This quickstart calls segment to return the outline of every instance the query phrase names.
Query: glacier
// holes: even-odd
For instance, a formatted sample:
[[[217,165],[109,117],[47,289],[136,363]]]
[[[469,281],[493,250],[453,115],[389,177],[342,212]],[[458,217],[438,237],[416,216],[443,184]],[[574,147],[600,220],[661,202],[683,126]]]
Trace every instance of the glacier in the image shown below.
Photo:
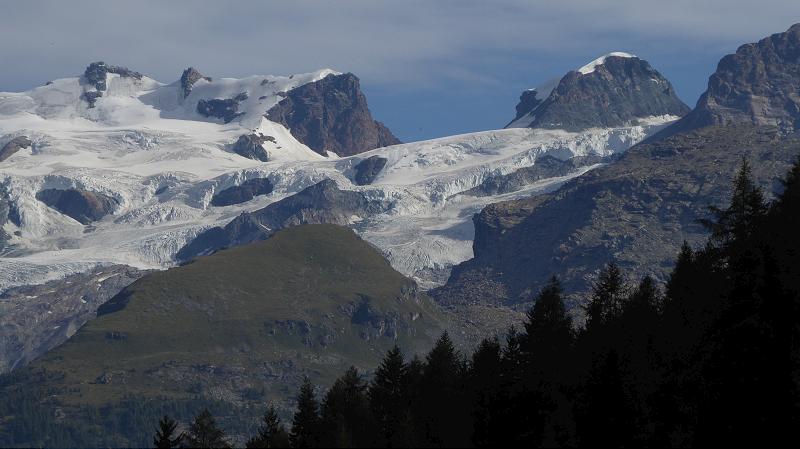
[[[145,76],[139,79],[107,74],[107,89],[91,108],[81,97],[87,90],[79,78],[60,79],[23,93],[0,93],[0,147],[17,136],[27,136],[33,144],[0,163],[0,187],[17,213],[3,228],[10,237],[0,253],[0,292],[14,286],[38,284],[106,265],[127,265],[142,269],[165,269],[175,265],[177,251],[201,232],[213,226],[222,226],[243,212],[260,209],[324,179],[333,179],[341,189],[361,191],[368,197],[386,201],[392,206],[382,214],[352,218],[351,226],[364,239],[379,249],[396,270],[416,280],[423,289],[443,284],[452,266],[472,257],[472,216],[487,204],[547,192],[597,166],[586,165],[565,176],[540,180],[519,190],[496,195],[474,196],[467,192],[489,179],[535,165],[538,157],[549,156],[563,160],[583,156],[611,156],[624,151],[679,118],[672,116],[649,117],[623,127],[572,131],[518,128],[484,131],[380,148],[349,157],[321,156],[294,138],[288,129],[265,118],[266,111],[279,102],[285,92],[337,72],[327,69],[293,76],[256,76],[239,79],[199,80],[185,98],[180,82],[164,84]],[[42,189],[81,189],[108,195],[119,203],[114,213],[86,226],[36,200],[36,193]],[[217,192],[255,178],[269,178],[274,192],[239,205],[211,207],[211,198]],[[229,98],[246,93],[237,118],[229,123],[197,114],[196,105],[200,99]],[[263,144],[270,160],[263,162],[242,157],[231,150],[239,136],[254,133],[274,138]],[[371,184],[359,186],[352,181],[355,164],[372,155],[388,160]]]

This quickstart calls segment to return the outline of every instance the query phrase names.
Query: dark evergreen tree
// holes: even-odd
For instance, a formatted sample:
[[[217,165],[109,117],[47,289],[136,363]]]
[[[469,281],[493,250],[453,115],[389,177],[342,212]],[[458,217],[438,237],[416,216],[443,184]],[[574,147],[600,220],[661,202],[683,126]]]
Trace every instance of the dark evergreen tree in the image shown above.
[[[411,402],[409,397],[408,378],[408,370],[399,347],[394,346],[386,355],[376,371],[368,390],[368,397],[377,432],[377,445],[383,447],[406,447],[410,445],[411,421]]]
[[[616,350],[610,350],[602,357],[596,360],[587,380],[581,399],[576,406],[576,415],[579,446],[587,447],[636,447],[636,420],[634,408],[624,386],[620,360]]]
[[[269,405],[262,419],[262,425],[259,430],[257,435],[249,440],[246,444],[247,449],[282,448],[290,447],[289,435],[282,424],[273,405]]]
[[[205,449],[210,448],[226,448],[230,447],[226,440],[224,431],[217,426],[215,419],[208,409],[204,409],[201,413],[196,416],[193,421],[185,438],[185,441],[188,447]]]
[[[730,256],[734,253],[741,250],[741,245],[746,245],[757,230],[765,217],[768,209],[763,193],[752,179],[749,163],[743,158],[742,163],[734,181],[732,196],[729,207],[724,209],[716,207],[710,208],[714,216],[714,220],[701,220],[711,231],[711,243],[723,251],[724,256]]]
[[[319,406],[314,392],[314,388],[310,380],[306,377],[300,389],[297,400],[297,409],[294,415],[290,435],[290,439],[292,447],[299,448],[308,448],[317,447],[319,443],[321,430],[320,425]]]
[[[468,374],[469,391],[471,395],[473,428],[472,441],[476,447],[496,447],[503,443],[501,432],[503,423],[501,408],[505,406],[502,402],[501,378],[502,370],[501,360],[502,348],[496,337],[492,339],[484,339],[473,354]]]
[[[469,444],[471,434],[464,429],[471,429],[470,413],[465,392],[465,364],[455,347],[447,332],[444,332],[426,358],[419,389],[419,395],[414,413],[417,420],[416,430],[422,438],[422,444],[438,447],[462,447]]]
[[[574,342],[574,338],[571,318],[567,315],[560,283],[557,278],[553,277],[537,296],[533,307],[527,315],[527,319],[524,325],[525,333],[521,337],[521,349],[528,359],[532,361],[538,377],[546,376],[548,381],[552,380],[557,376],[564,376],[560,364],[568,357]]]
[[[519,434],[518,444],[533,445],[543,444],[548,446],[569,444],[571,431],[569,423],[572,419],[568,396],[570,392],[568,387],[575,369],[572,365],[574,338],[572,321],[566,312],[561,285],[557,278],[553,277],[537,296],[524,324],[525,332],[519,335],[523,374],[522,383],[516,394],[519,404],[516,408],[521,421],[522,430]]]
[[[708,357],[704,359],[703,376],[709,387],[700,407],[699,420],[703,425],[698,431],[697,440],[698,444],[708,444],[713,440],[730,444],[760,444],[770,440],[789,424],[786,419],[793,405],[787,399],[792,379],[788,371],[789,349],[785,342],[789,339],[778,337],[789,327],[782,323],[784,313],[791,313],[790,300],[780,283],[774,251],[769,234],[764,233],[764,225],[767,218],[767,206],[760,190],[751,179],[748,163],[744,161],[736,178],[729,208],[715,210],[716,220],[707,223],[712,232],[712,249],[719,255],[720,265],[727,281],[724,305],[708,333]]]
[[[372,426],[369,403],[366,392],[368,386],[354,366],[350,367],[342,377],[336,380],[325,396],[321,409],[321,445],[328,447],[367,447],[374,441],[371,435]]]
[[[585,308],[586,316],[586,330],[591,333],[593,330],[602,328],[606,325],[616,320],[621,314],[626,293],[627,288],[621,269],[613,262],[607,265],[600,273],[597,281],[594,285],[590,302]]]
[[[176,436],[177,422],[166,415],[159,420],[159,426],[153,439],[153,444],[156,449],[168,449],[180,447],[184,437],[183,433]]]

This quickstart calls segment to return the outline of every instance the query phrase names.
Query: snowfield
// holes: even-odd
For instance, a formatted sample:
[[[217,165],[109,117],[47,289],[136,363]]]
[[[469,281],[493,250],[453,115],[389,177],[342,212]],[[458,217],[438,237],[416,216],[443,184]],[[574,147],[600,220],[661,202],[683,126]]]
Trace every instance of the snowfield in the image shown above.
[[[16,136],[27,136],[33,144],[0,163],[0,192],[5,191],[19,218],[3,225],[10,238],[0,256],[0,291],[18,285],[36,284],[108,264],[124,264],[141,268],[165,269],[175,264],[175,253],[202,230],[227,223],[244,211],[254,211],[329,177],[342,189],[361,191],[371,197],[389,200],[392,206],[385,214],[352,218],[352,227],[365,239],[380,249],[398,271],[414,278],[426,289],[444,282],[451,266],[472,257],[472,215],[489,203],[535,194],[557,188],[560,184],[595,167],[590,165],[564,177],[542,180],[512,193],[479,197],[463,194],[486,180],[534,165],[538,157],[549,155],[562,160],[585,155],[607,156],[626,150],[678,117],[652,117],[626,127],[578,132],[520,128],[480,132],[382,148],[346,158],[321,156],[294,138],[288,129],[263,117],[281,98],[281,93],[337,72],[325,70],[289,77],[257,76],[241,79],[199,80],[185,99],[179,82],[165,85],[146,77],[138,79],[107,75],[107,90],[92,109],[81,97],[86,88],[78,78],[62,79],[24,93],[0,93],[0,148]],[[76,188],[109,195],[120,203],[114,213],[86,227],[35,199],[39,190]],[[275,191],[242,204],[224,207],[209,206],[214,193],[256,177],[272,181]],[[248,97],[240,105],[241,116],[227,124],[198,115],[195,108],[200,99],[233,98],[244,91]],[[230,149],[239,136],[255,132],[275,138],[264,146],[271,160],[263,163],[240,156]],[[386,165],[371,185],[357,186],[351,181],[355,164],[373,154],[387,159]]]

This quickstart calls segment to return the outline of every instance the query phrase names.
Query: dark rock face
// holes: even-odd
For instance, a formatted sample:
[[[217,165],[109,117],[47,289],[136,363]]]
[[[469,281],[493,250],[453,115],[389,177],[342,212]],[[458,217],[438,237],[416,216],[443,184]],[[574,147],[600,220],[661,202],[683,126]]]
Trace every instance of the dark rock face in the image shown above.
[[[194,84],[199,80],[204,79],[210,82],[212,78],[202,75],[198,70],[193,67],[188,67],[182,74],[180,80],[184,98],[188,97],[192,90]]]
[[[85,273],[77,274],[36,286],[14,287],[0,295],[0,373],[23,367],[37,357],[64,342],[85,323],[93,317],[98,307],[114,296],[125,287],[147,272],[121,265],[93,269]]]
[[[90,64],[85,71],[84,76],[86,83],[92,85],[99,91],[104,91],[107,89],[106,82],[106,76],[108,73],[117,74],[123,77],[138,79],[144,77],[141,73],[130,70],[124,67],[108,65],[102,61],[100,62],[95,62]]]
[[[24,136],[19,136],[14,138],[5,144],[0,151],[0,162],[4,161],[20,150],[25,149],[30,147],[32,143],[28,137]]]
[[[88,103],[90,109],[95,106],[97,100],[103,96],[103,93],[99,91],[90,91],[82,93],[81,98]]]
[[[516,115],[512,122],[521,118],[538,107],[543,102],[543,98],[539,98],[539,94],[536,89],[529,89],[522,92],[519,99],[519,102],[516,107]]]
[[[738,48],[735,54],[727,55],[720,60],[716,72],[709,78],[708,89],[700,98],[694,110],[680,121],[655,136],[659,138],[710,125],[720,125],[744,123],[759,125],[777,126],[782,132],[791,132],[800,129],[800,24],[795,24],[787,32],[775,34],[756,43],[745,44]]]
[[[464,193],[475,196],[486,196],[514,192],[537,181],[544,179],[565,176],[577,170],[582,167],[603,162],[610,162],[614,157],[605,158],[597,156],[574,157],[567,160],[561,160],[552,156],[545,155],[538,158],[533,166],[522,168],[506,175],[488,178],[480,185]]]
[[[273,189],[272,183],[267,178],[257,178],[246,181],[241,185],[228,188],[218,193],[212,198],[211,203],[214,206],[225,206],[242,203],[251,200],[256,196],[270,194]]]
[[[315,151],[323,155],[330,151],[342,156],[352,155],[380,147],[401,143],[385,126],[372,118],[366,99],[361,91],[358,78],[351,74],[342,75],[329,75],[321,80],[298,87],[288,92],[285,98],[267,112],[268,119],[282,124],[288,128],[294,137]]]
[[[265,162],[269,161],[269,157],[267,153],[263,148],[263,144],[267,142],[276,142],[275,138],[271,136],[264,136],[256,134],[241,135],[232,148],[234,152],[244,157]]]
[[[11,203],[7,196],[7,193],[4,187],[0,184],[0,249],[11,237],[2,227],[9,221],[11,209]]]
[[[780,182],[798,153],[799,138],[783,138],[776,128],[744,126],[732,127],[706,127],[695,132],[632,148],[619,161],[596,169],[572,181],[554,193],[515,201],[492,204],[475,216],[474,258],[454,268],[448,284],[434,293],[443,302],[467,304],[489,301],[512,303],[523,300],[542,286],[551,275],[558,275],[568,293],[588,292],[593,277],[602,266],[613,260],[635,279],[647,274],[665,282],[684,239],[696,246],[705,242],[708,233],[696,220],[709,217],[708,206],[723,206],[728,203],[733,178],[744,156],[750,161],[755,177],[768,193],[780,188]]]
[[[230,99],[215,99],[207,100],[203,99],[198,102],[197,107],[197,112],[206,117],[210,117],[222,119],[227,124],[243,114],[238,111],[239,103],[248,98],[248,94],[244,92],[239,94],[235,97]]]
[[[366,185],[371,184],[386,164],[388,160],[385,158],[375,155],[360,161],[354,168],[355,172],[354,176],[354,180],[357,185]]]
[[[58,190],[60,189],[47,189],[41,191],[36,194],[36,198],[52,208],[74,219],[82,224],[86,225],[101,219],[115,210],[119,203],[113,198],[99,193],[76,189]]]
[[[278,230],[304,224],[328,224],[345,225],[349,224],[353,216],[363,217],[375,214],[386,210],[386,205],[380,202],[366,199],[361,192],[339,190],[334,180],[326,179],[293,195],[252,213],[244,213],[222,228],[212,228],[200,235],[180,250],[176,256],[178,260],[185,261],[199,255],[210,254],[220,249],[240,245],[267,238]]]
[[[521,111],[528,110],[523,115],[530,114],[531,118],[530,127],[560,129],[575,131],[593,127],[611,127],[622,126],[639,118],[662,115],[684,116],[690,109],[677,97],[671,84],[644,60],[634,57],[608,56],[603,64],[598,65],[592,72],[584,74],[577,71],[570,72],[561,79],[557,86],[546,99],[531,109],[530,106],[535,104],[535,93],[523,94],[517,109],[518,119]]]

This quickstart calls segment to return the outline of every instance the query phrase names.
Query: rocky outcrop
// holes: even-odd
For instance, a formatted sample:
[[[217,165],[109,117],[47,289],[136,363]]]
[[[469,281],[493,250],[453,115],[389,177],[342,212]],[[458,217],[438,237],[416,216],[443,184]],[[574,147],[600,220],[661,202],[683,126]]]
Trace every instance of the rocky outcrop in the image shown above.
[[[516,115],[512,123],[522,118],[536,109],[544,100],[536,89],[527,89],[520,94],[519,102],[516,106]]]
[[[715,72],[709,79],[707,91],[701,96],[694,110],[683,119],[656,135],[653,140],[678,133],[711,125],[745,124],[776,126],[783,132],[790,133],[800,129],[800,24],[794,24],[787,32],[775,34],[756,43],[745,44],[738,48],[735,54],[727,55],[721,59]]]
[[[114,212],[118,204],[117,200],[109,196],[100,193],[77,189],[68,189],[64,190],[56,189],[48,189],[40,191],[36,194],[36,198],[50,207],[74,219],[82,224],[86,225],[99,220],[105,216]]]
[[[81,83],[87,85],[95,90],[89,90],[83,93],[81,98],[88,103],[89,108],[93,108],[97,100],[103,96],[103,92],[107,91],[107,76],[109,73],[118,75],[121,77],[133,78],[139,80],[144,76],[141,73],[133,71],[125,67],[108,65],[102,61],[92,63],[87,67],[81,80]]]
[[[117,294],[125,287],[147,272],[130,267],[119,265],[99,268],[35,286],[15,287],[4,292],[0,297],[0,373],[20,368],[47,351],[61,344],[74,334],[84,324],[93,317],[98,307]]]
[[[380,156],[374,155],[359,162],[354,168],[354,173],[353,178],[357,186],[358,185],[366,185],[371,184],[386,164],[388,160],[385,158]]]
[[[100,61],[91,63],[84,73],[80,83],[86,84],[95,89],[86,91],[81,95],[81,99],[89,103],[89,108],[93,108],[98,98],[102,97],[108,87],[106,81],[108,74],[113,73],[126,78],[142,79],[142,74],[124,67],[106,64],[105,62]]]
[[[216,206],[225,206],[242,203],[251,200],[256,196],[270,194],[273,189],[272,183],[267,178],[258,178],[248,180],[238,186],[234,186],[221,191],[213,196],[211,201],[211,205]]]
[[[348,156],[380,147],[401,143],[383,124],[374,120],[368,108],[366,99],[361,91],[358,78],[352,74],[335,75],[331,74],[321,80],[303,85],[288,92],[285,98],[267,112],[266,117],[270,120],[280,123],[290,130],[293,136],[313,150],[323,155],[332,152],[342,156]]]
[[[212,79],[203,75],[198,70],[193,67],[188,67],[182,74],[180,80],[183,96],[184,98],[188,97],[192,90],[194,84],[198,81],[202,79],[210,82]]]
[[[5,224],[9,221],[11,209],[11,203],[7,195],[6,190],[4,186],[0,185],[0,249],[11,237],[3,228]]]
[[[88,66],[84,73],[83,82],[94,87],[97,91],[101,92],[106,91],[107,87],[106,82],[108,73],[116,74],[122,77],[140,79],[144,76],[141,73],[130,70],[124,67],[108,65],[101,61],[92,63]]]
[[[213,99],[209,100],[203,99],[199,100],[197,106],[197,112],[201,115],[205,117],[222,119],[224,123],[228,123],[244,114],[238,111],[240,103],[248,98],[248,95],[245,91],[233,98],[227,99]]]
[[[244,213],[222,228],[216,227],[202,233],[177,253],[178,260],[184,261],[200,255],[210,254],[220,249],[240,245],[267,238],[278,230],[304,224],[328,224],[345,225],[350,224],[354,217],[365,217],[385,211],[387,206],[381,202],[367,199],[361,192],[340,190],[334,180],[326,179],[295,194],[252,213]]]
[[[236,153],[244,157],[265,162],[269,161],[269,156],[263,146],[265,143],[269,142],[276,143],[275,137],[256,134],[241,135],[233,146],[232,150]]]
[[[32,144],[29,138],[25,136],[19,136],[14,138],[5,144],[0,151],[0,162],[4,161],[20,150],[29,148]]]
[[[630,149],[616,162],[596,169],[570,182],[554,193],[520,200],[492,204],[475,216],[474,258],[454,268],[448,284],[434,293],[441,302],[464,304],[489,302],[513,303],[526,300],[553,275],[558,275],[568,293],[586,293],[600,267],[614,260],[634,279],[647,274],[665,282],[684,239],[697,247],[705,241],[708,233],[696,220],[709,217],[708,206],[723,206],[728,202],[733,178],[744,156],[749,159],[756,179],[769,194],[780,188],[780,182],[797,156],[800,138],[783,138],[776,128],[743,126],[710,127]]]
[[[632,55],[611,53],[576,71],[571,71],[562,78],[546,99],[540,101],[535,90],[524,93],[517,108],[517,118],[508,126],[559,129],[576,131],[594,127],[608,128],[622,126],[646,117],[666,115],[683,116],[690,110],[677,96],[671,84],[646,61]]]
[[[464,194],[476,196],[488,196],[514,192],[532,184],[539,180],[565,176],[583,167],[604,162],[611,162],[615,157],[602,157],[594,155],[574,157],[566,160],[562,160],[549,155],[545,155],[536,159],[535,165],[521,168],[509,174],[489,177],[478,186],[469,190]]]

